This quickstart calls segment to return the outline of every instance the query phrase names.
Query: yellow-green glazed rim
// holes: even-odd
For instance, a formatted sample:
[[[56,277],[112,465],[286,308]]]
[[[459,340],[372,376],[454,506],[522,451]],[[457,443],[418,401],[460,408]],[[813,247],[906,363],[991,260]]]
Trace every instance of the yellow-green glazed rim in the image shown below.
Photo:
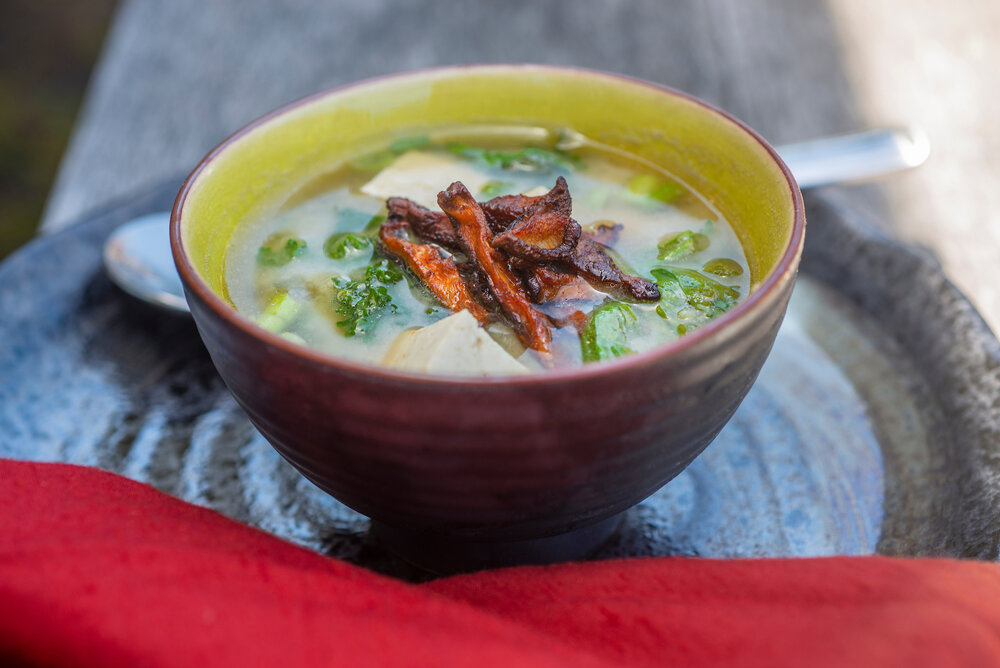
[[[796,266],[804,231],[801,195],[787,167],[765,141],[736,119],[690,96],[658,85],[618,75],[579,69],[531,65],[487,65],[424,70],[372,79],[314,95],[277,110],[234,134],[207,156],[187,180],[175,204],[172,219],[174,253],[182,278],[200,292],[206,285],[218,300],[229,301],[224,277],[226,250],[235,229],[244,221],[273,212],[301,186],[363,151],[385,146],[389,139],[447,125],[494,124],[571,128],[593,140],[627,152],[666,169],[707,198],[732,225],[744,246],[755,290],[742,304],[704,329],[713,329],[751,307],[753,302]],[[673,343],[691,343],[709,334],[700,330]],[[277,340],[261,330],[260,336]]]

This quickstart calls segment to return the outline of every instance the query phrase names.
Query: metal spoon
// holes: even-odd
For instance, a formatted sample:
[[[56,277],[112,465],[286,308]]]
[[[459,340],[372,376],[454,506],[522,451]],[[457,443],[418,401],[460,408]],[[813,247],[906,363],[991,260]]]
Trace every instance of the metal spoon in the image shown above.
[[[876,130],[778,146],[776,150],[789,167],[801,188],[861,180],[914,168],[922,164],[930,156],[929,140],[921,130],[912,129]],[[124,224],[115,230],[105,243],[103,258],[109,277],[125,291],[139,299],[174,312],[187,313],[188,308],[171,254],[168,234],[169,212],[146,215]]]

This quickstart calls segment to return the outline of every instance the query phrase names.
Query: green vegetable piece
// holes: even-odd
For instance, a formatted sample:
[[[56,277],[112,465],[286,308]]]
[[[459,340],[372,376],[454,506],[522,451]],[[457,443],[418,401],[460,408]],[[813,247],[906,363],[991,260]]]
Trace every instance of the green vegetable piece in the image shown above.
[[[287,264],[294,258],[305,252],[307,245],[304,240],[282,233],[277,233],[270,236],[260,248],[256,256],[259,264],[266,266],[282,266]]]
[[[367,281],[371,277],[380,282],[389,285],[395,284],[403,279],[403,273],[394,265],[387,260],[383,260],[367,267],[365,276]]]
[[[703,267],[703,271],[717,276],[724,277],[739,276],[743,274],[743,267],[737,262],[731,259],[725,258],[715,258],[705,263]]]
[[[537,147],[528,147],[518,150],[510,151],[492,150],[460,144],[452,144],[447,147],[451,152],[468,159],[488,166],[511,170],[529,171],[546,173],[557,169],[571,170],[582,166],[578,157],[565,152]]]
[[[377,172],[387,167],[398,157],[397,153],[389,149],[382,149],[358,157],[354,159],[349,163],[352,168],[357,171],[368,172]]]
[[[687,230],[659,244],[657,258],[662,261],[675,261],[708,248],[710,244],[709,238],[705,235]]]
[[[272,299],[256,322],[261,328],[274,333],[281,333],[294,321],[301,309],[301,305],[289,296],[287,292],[278,292]]]
[[[515,184],[511,182],[498,180],[492,180],[485,183],[481,189],[480,193],[483,198],[492,198],[510,192],[515,186]]]
[[[401,154],[411,150],[422,148],[430,144],[430,137],[425,135],[418,135],[416,136],[406,137],[394,140],[389,146],[389,150],[397,154]]]
[[[669,270],[658,268],[652,272],[660,290],[661,298],[655,310],[660,317],[669,320],[676,318],[679,311],[687,306],[688,302],[677,276]]]
[[[408,151],[424,147],[430,143],[430,138],[426,136],[414,136],[397,139],[391,142],[387,148],[371,152],[355,158],[349,163],[352,168],[358,171],[368,172],[379,171],[387,167],[400,155]]]
[[[735,288],[721,284],[714,280],[695,270],[673,267],[656,267],[650,271],[659,284],[669,280],[671,275],[677,281],[685,296],[688,305],[710,318],[721,314],[734,306],[739,297],[739,291]]]
[[[596,309],[592,312],[586,327],[580,337],[583,362],[592,362],[616,358],[633,352],[627,345],[628,334],[635,326],[637,319],[635,313],[629,305],[621,302],[611,302]]]
[[[677,184],[671,181],[666,181],[653,174],[646,173],[635,176],[628,182],[628,187],[631,192],[637,195],[650,197],[665,203],[669,203],[676,199],[685,192],[683,188]]]
[[[684,189],[676,183],[669,181],[665,181],[649,193],[651,197],[665,203],[671,203],[685,193]]]
[[[336,323],[348,337],[369,332],[385,312],[396,313],[398,308],[385,287],[403,279],[403,273],[384,260],[366,268],[364,278],[360,280],[351,280],[338,277],[331,278],[337,288],[335,312],[344,317]]]
[[[679,336],[682,336],[687,333],[693,331],[699,327],[693,324],[687,323],[682,323],[677,326],[676,331]]]
[[[351,232],[332,234],[324,244],[323,249],[325,254],[332,259],[342,259],[349,255],[353,255],[373,246],[370,238]]]

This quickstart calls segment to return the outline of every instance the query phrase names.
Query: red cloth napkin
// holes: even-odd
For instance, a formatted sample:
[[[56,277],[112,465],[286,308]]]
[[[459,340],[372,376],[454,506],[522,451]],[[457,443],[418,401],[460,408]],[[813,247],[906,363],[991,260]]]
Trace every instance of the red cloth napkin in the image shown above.
[[[1000,666],[1000,571],[996,565],[968,562],[866,558],[725,561],[663,558],[506,569],[444,579],[420,586],[401,583],[305,550],[120,477],[85,467],[0,461],[0,665],[107,666],[475,666],[786,666]]]

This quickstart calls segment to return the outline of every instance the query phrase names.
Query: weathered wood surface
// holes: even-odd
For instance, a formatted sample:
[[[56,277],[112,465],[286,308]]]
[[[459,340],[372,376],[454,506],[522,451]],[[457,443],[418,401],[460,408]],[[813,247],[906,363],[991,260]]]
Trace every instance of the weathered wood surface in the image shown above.
[[[454,3],[431,0],[361,2],[305,0],[248,3],[240,0],[126,0],[120,9],[46,211],[44,228],[55,229],[101,203],[186,171],[214,144],[247,121],[289,100],[323,88],[376,74],[441,64],[521,61],[575,65],[631,74],[689,91],[734,113],[777,143],[883,125],[919,123],[930,133],[935,153],[923,169],[885,182],[880,188],[853,188],[849,196],[878,215],[890,233],[928,246],[941,257],[950,276],[971,296],[995,330],[1000,330],[1000,283],[991,277],[1000,255],[1000,129],[993,120],[1000,84],[995,64],[1000,61],[1000,4],[992,0],[958,3],[762,0],[569,0]]]

